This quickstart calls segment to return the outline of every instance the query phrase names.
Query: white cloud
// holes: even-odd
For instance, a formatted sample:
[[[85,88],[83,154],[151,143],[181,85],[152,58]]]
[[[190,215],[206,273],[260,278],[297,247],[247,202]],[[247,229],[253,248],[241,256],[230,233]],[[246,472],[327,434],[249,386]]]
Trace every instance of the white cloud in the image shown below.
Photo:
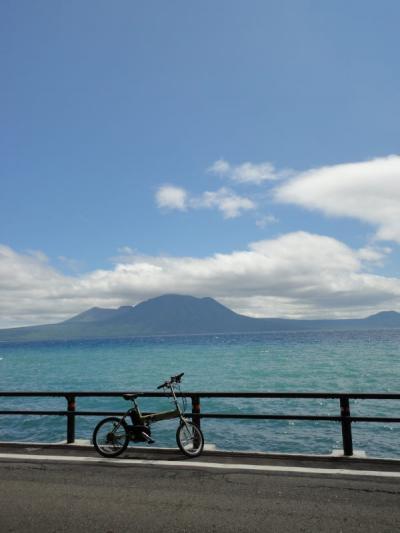
[[[112,268],[92,271],[84,275],[64,275],[50,266],[46,258],[36,255],[18,253],[4,245],[0,247],[0,327],[60,321],[93,306],[107,307],[134,304],[145,299],[167,293],[189,294],[214,297],[238,311],[259,316],[326,317],[333,316],[363,316],[381,309],[400,309],[400,280],[368,273],[371,262],[378,260],[377,254],[353,249],[332,238],[303,232],[295,232],[273,239],[251,243],[247,249],[226,254],[217,254],[203,258],[142,256],[127,249]],[[380,261],[385,252],[381,252]]]
[[[171,185],[165,185],[158,188],[156,192],[156,202],[158,207],[168,209],[186,210],[187,204],[187,192],[182,188]]]
[[[194,208],[216,208],[223,213],[224,218],[235,218],[241,215],[243,211],[251,210],[256,208],[256,204],[248,198],[240,196],[229,189],[225,188],[220,188],[219,190],[211,192],[207,191],[197,198],[193,198],[191,203]]]
[[[390,240],[400,243],[400,156],[395,155],[364,162],[343,164],[313,169],[300,173],[293,179],[275,190],[275,199],[281,202],[297,204],[306,208],[318,210],[328,215],[351,217],[373,225],[377,228],[376,239],[383,240]]]
[[[379,266],[384,266],[384,260],[387,255],[391,253],[392,249],[388,247],[384,247],[372,246],[370,245],[365,247],[358,250],[358,256],[361,260],[373,263]]]
[[[209,172],[223,177],[229,175],[231,168],[230,164],[226,161],[222,159],[218,159],[220,160],[215,161],[208,169]]]
[[[250,162],[246,162],[239,165],[232,165],[228,162],[222,159],[219,159],[212,164],[208,169],[209,172],[221,177],[227,178],[238,183],[256,184],[258,185],[266,181],[279,179],[283,175],[287,175],[286,170],[282,173],[278,173],[272,163],[268,162],[264,162],[259,164],[255,164]]]
[[[255,209],[257,204],[247,197],[237,195],[234,191],[224,187],[216,191],[206,191],[202,194],[198,196],[190,196],[184,189],[168,185],[159,188],[156,193],[156,203],[159,208],[175,209],[179,210],[198,209],[217,209],[222,212],[224,218],[235,218],[241,215],[245,211]]]
[[[268,226],[269,225],[274,224],[278,222],[278,220],[275,216],[271,214],[267,214],[267,215],[262,216],[256,220],[256,226],[260,228],[264,228]]]

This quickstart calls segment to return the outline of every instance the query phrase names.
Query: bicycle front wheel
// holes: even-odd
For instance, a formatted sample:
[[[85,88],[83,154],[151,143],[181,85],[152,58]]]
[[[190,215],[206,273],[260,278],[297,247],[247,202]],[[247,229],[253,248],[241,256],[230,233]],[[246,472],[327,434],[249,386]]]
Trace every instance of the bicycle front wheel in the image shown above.
[[[122,453],[127,448],[129,441],[129,434],[125,423],[120,419],[116,417],[109,417],[99,422],[94,430],[93,437],[93,444],[97,452],[104,457],[116,457]]]
[[[202,453],[204,445],[204,439],[202,431],[196,425],[191,422],[187,421],[182,421],[177,430],[176,437],[177,444],[179,448],[183,454],[189,457],[197,457]]]

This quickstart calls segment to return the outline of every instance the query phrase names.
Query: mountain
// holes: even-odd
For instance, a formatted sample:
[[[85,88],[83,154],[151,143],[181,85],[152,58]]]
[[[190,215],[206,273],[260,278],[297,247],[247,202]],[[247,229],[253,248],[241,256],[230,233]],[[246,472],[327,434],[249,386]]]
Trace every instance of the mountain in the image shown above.
[[[399,322],[400,314],[394,311],[385,311],[373,315],[366,318],[364,322],[377,326],[381,325],[384,327],[395,327],[393,328],[399,327]]]
[[[121,334],[149,335],[154,334],[188,334],[207,333],[216,331],[223,332],[241,331],[242,329],[255,331],[254,319],[237,314],[211,298],[196,298],[191,296],[171,295],[165,295],[138,304],[134,307],[130,306],[124,306],[114,310],[110,309],[92,308],[60,324],[63,327],[72,325],[79,328],[83,326],[88,327],[100,327],[112,330]]]
[[[0,341],[17,341],[128,337],[139,336],[221,333],[255,333],[273,331],[337,330],[362,329],[400,328],[400,314],[394,311],[381,312],[363,319],[321,320],[299,320],[272,318],[254,318],[238,314],[209,297],[201,298],[178,295],[165,295],[142,302],[135,306],[123,306],[117,309],[106,309],[94,307],[58,324],[6,329],[0,330]]]

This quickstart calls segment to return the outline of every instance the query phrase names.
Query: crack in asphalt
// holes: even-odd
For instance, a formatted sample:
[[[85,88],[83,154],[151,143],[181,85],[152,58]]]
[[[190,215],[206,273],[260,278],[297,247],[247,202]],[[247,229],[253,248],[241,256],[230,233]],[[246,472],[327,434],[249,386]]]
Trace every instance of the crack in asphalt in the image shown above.
[[[400,491],[395,491],[397,490],[392,491],[388,490],[373,488],[366,488],[340,487],[325,485],[314,486],[312,487],[304,485],[298,485],[297,488],[306,489],[308,490],[313,489],[319,490],[323,489],[330,490],[334,490],[354,492],[366,493],[375,494],[381,494],[394,495],[400,496]]]

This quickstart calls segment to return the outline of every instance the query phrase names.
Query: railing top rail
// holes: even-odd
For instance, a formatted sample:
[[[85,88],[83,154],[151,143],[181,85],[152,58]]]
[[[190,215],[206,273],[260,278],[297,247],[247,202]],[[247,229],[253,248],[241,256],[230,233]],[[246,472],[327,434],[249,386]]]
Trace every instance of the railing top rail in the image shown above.
[[[308,398],[325,399],[338,399],[342,398],[355,399],[400,399],[400,392],[387,393],[371,392],[367,393],[363,392],[270,392],[254,391],[250,392],[244,391],[228,391],[224,392],[218,391],[186,391],[177,393],[177,396],[189,397],[212,398],[283,398],[304,399]],[[169,392],[140,391],[126,390],[124,391],[0,391],[0,397],[106,397],[120,397],[126,393],[134,393],[141,397],[164,397],[169,395]]]
[[[340,422],[344,417],[340,415],[309,415],[287,414],[249,414],[243,413],[239,414],[235,413],[194,413],[187,412],[184,416],[189,417],[195,416],[202,419],[206,418],[221,419],[275,420],[321,421]],[[71,411],[45,410],[0,410],[0,415],[7,416],[15,415],[28,416],[38,415],[39,416],[71,416]],[[400,423],[400,417],[356,416],[347,416],[346,419],[350,422],[364,422],[387,423]],[[127,411],[84,411],[74,411],[73,416],[93,417],[100,416],[123,416]],[[142,415],[152,414],[148,412],[143,412]]]

